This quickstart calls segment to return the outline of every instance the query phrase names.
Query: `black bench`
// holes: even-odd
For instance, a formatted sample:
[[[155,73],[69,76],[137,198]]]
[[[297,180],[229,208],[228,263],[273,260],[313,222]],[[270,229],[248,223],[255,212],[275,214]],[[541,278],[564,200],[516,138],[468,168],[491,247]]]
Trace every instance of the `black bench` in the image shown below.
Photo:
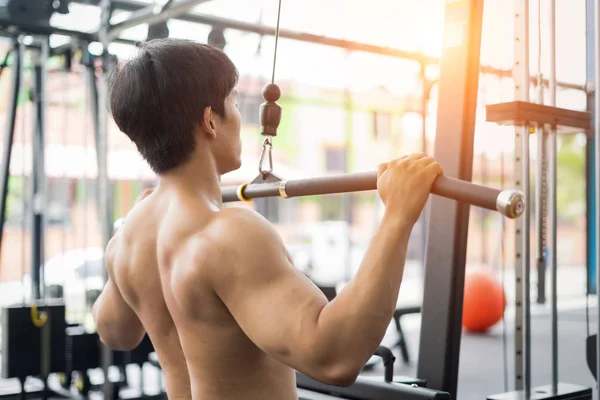
[[[417,314],[421,312],[421,306],[408,306],[406,307],[400,307],[395,310],[393,317],[394,323],[399,336],[398,340],[392,348],[396,347],[400,348],[402,358],[405,364],[409,364],[410,360],[406,339],[403,331],[401,325],[400,320],[404,315],[413,314]]]

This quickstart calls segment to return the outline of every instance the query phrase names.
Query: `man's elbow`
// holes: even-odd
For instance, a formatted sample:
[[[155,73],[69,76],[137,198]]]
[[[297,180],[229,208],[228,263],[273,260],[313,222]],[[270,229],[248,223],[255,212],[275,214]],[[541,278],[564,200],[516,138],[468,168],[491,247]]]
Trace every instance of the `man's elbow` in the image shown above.
[[[334,346],[328,346],[324,347],[320,342],[317,346],[314,342],[306,352],[314,355],[310,360],[311,367],[306,369],[312,371],[312,378],[324,384],[341,387],[348,387],[355,383],[357,378],[364,367],[364,363],[357,352],[339,351],[334,350]]]
[[[97,333],[101,342],[113,351],[129,351],[134,349],[139,346],[143,338],[143,334],[141,337],[128,334],[124,334],[124,330],[117,329],[109,324],[103,323],[97,323],[96,330],[97,328]]]
[[[319,380],[323,383],[334,386],[342,387],[346,387],[350,386],[354,384],[361,371],[362,367],[358,368],[347,364],[340,364],[331,366],[323,370],[320,375],[321,375]]]
[[[311,360],[310,365],[300,369],[300,373],[306,371],[305,374],[318,381],[324,384],[340,387],[347,387],[354,384],[364,365],[344,357],[338,357],[332,356],[325,359],[321,356]]]
[[[130,338],[124,338],[114,334],[102,334],[98,331],[99,338],[102,343],[109,348],[114,351],[130,351],[135,349],[140,344],[140,340],[133,340]]]

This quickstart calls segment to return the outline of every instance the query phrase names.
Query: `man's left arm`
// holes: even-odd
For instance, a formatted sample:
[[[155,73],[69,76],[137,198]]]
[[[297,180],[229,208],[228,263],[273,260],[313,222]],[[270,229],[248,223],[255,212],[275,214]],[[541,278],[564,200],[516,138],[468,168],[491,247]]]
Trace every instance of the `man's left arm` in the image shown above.
[[[145,330],[137,315],[131,307],[126,302],[113,279],[110,273],[111,269],[112,258],[111,243],[107,246],[106,257],[106,264],[109,271],[109,278],[100,295],[94,305],[92,311],[97,331],[101,341],[106,345],[113,350],[122,351],[127,351],[136,348],[141,342],[145,334]]]

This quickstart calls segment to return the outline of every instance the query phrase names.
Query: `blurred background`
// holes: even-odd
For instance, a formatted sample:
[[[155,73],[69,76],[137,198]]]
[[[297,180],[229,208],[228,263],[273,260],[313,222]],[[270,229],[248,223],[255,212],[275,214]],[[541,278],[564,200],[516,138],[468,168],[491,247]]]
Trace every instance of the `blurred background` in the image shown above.
[[[355,1],[351,0],[284,0],[281,12],[281,29],[295,34],[305,33],[395,49],[394,57],[280,37],[275,78],[281,88],[283,115],[277,137],[273,141],[274,172],[285,179],[374,170],[380,162],[419,150],[433,154],[436,132],[445,129],[436,118],[439,105],[437,99],[438,58],[442,47],[444,0]],[[90,103],[83,67],[74,62],[69,73],[51,66],[63,62],[57,57],[51,59],[47,84],[45,161],[48,197],[44,257],[46,287],[62,286],[67,302],[68,317],[73,323],[87,319],[83,298],[102,289],[102,238],[97,197],[97,166]],[[338,286],[350,279],[359,266],[383,210],[375,192],[288,199],[260,199],[248,204],[227,205],[252,207],[267,217],[281,233],[297,266],[319,284]],[[262,140],[258,129],[262,87],[271,79],[274,37],[230,28],[224,30],[215,20],[274,28],[277,16],[277,0],[213,0],[197,6],[190,15],[217,17],[210,24],[178,19],[168,21],[170,36],[206,42],[209,36],[221,37],[222,47],[239,69],[239,104],[243,121],[243,166],[221,178],[224,185],[239,185],[256,177]],[[515,87],[510,73],[513,61],[514,3],[501,0],[485,1],[473,176],[474,182],[496,187],[513,186],[514,129],[485,122],[485,105],[513,100]],[[559,305],[584,301],[586,292],[586,133],[565,131],[558,139],[558,227]],[[0,303],[7,304],[29,297],[30,249],[31,132],[35,121],[30,101],[21,100],[18,107],[4,239],[0,260]],[[557,107],[586,110],[585,1],[557,1]],[[514,290],[513,266],[514,222],[502,220],[498,213],[471,207],[467,265],[468,270],[484,269],[506,280],[509,309]],[[127,214],[139,192],[156,179],[133,145],[110,120],[108,162],[114,220]],[[427,224],[424,216],[413,230],[399,303],[420,304],[422,293],[422,270]],[[71,1],[68,14],[53,14],[51,24],[59,28],[94,33],[100,26],[100,8],[92,1]],[[11,70],[7,68],[0,79],[0,127],[6,124]],[[114,12],[113,23],[130,16],[131,11],[155,2],[148,0],[122,0],[122,9]],[[147,24],[124,31],[121,37],[133,43],[148,38]],[[112,43],[108,51],[125,61],[135,48],[129,43]],[[531,23],[531,66],[538,65],[538,27]],[[32,81],[31,59],[25,58],[24,88]],[[55,34],[49,38],[52,48],[69,42],[69,37]],[[7,53],[12,43],[0,41],[0,55]],[[531,2],[531,20],[537,19],[537,2]],[[548,52],[541,57],[542,71],[547,71]],[[535,136],[531,136],[532,166],[535,162]],[[542,18],[542,33],[549,28]]]

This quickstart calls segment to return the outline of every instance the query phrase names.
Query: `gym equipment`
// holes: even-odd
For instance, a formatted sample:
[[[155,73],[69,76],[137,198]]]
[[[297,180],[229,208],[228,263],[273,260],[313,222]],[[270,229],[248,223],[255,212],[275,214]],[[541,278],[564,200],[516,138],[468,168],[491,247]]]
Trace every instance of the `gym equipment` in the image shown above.
[[[51,17],[56,12],[66,14],[69,12],[68,7],[69,0],[10,0],[0,6],[0,10],[6,9],[11,19],[21,22],[28,23],[34,22],[42,24],[48,25]]]
[[[276,102],[280,99],[281,90],[275,83],[276,60],[279,31],[281,0],[279,0],[278,16],[277,20],[271,82],[263,88],[262,95],[265,101],[260,107],[260,132],[264,139],[259,162],[259,175],[249,184],[243,184],[238,187],[222,188],[222,198],[223,202],[238,201],[249,201],[255,198],[280,196],[284,198],[303,196],[340,193],[369,190],[375,190],[377,186],[377,172],[351,174],[291,181],[285,181],[273,173],[272,150],[272,139],[276,136],[281,119],[282,109]],[[455,179],[449,176],[442,176],[437,179],[432,188],[432,193],[441,196],[497,211],[510,218],[517,218],[524,212],[524,203],[522,194],[516,191],[500,191],[496,189],[480,186],[464,180]],[[265,169],[263,165],[266,157],[269,162],[269,168]]]
[[[224,202],[237,201],[247,201],[255,198],[280,196],[284,198],[360,191],[375,190],[377,182],[377,172],[368,172],[288,181],[282,180],[270,179],[263,183],[259,180],[255,180],[250,184],[244,184],[237,188],[227,187],[222,189],[222,197]],[[432,193],[444,197],[464,202],[491,210],[495,210],[509,218],[518,218],[524,211],[522,195],[515,191],[503,191],[474,184],[450,177],[440,176],[433,185]]]
[[[484,332],[501,320],[503,316],[506,303],[506,298],[502,286],[488,274],[480,271],[466,274],[463,305],[463,316],[462,325],[467,331],[476,332]]]
[[[410,363],[410,356],[408,351],[408,347],[404,333],[401,324],[401,318],[406,315],[413,314],[421,314],[421,306],[408,306],[406,307],[401,307],[397,308],[394,312],[393,319],[397,332],[399,336],[398,340],[393,347],[399,347],[404,363],[406,364]]]
[[[18,394],[24,395],[26,377],[34,376],[38,377],[45,383],[42,392],[45,398],[50,391],[47,385],[48,376],[52,373],[64,372],[66,364],[66,351],[64,337],[66,326],[64,304],[58,301],[53,301],[42,303],[34,303],[28,306],[14,306],[2,308],[2,368],[0,376],[4,379],[17,378],[21,384]]]
[[[376,190],[377,180],[377,172],[358,173],[289,181],[283,180],[270,171],[263,170],[262,165],[266,152],[271,160],[271,145],[269,136],[264,143],[259,167],[260,175],[249,184],[243,184],[238,187],[228,187],[222,188],[222,198],[224,202],[239,201],[249,201],[254,198],[280,196],[284,198],[372,190]],[[491,210],[496,210],[505,216],[511,218],[517,218],[522,214],[525,208],[522,194],[516,191],[507,190],[503,191],[478,185],[466,181],[444,176],[437,179],[432,188],[432,193],[451,199],[461,201]],[[262,135],[275,136],[279,122],[279,118],[274,118],[273,107],[274,101],[279,97],[269,97],[270,91],[264,89],[263,94],[265,102],[261,108],[261,121],[273,125],[262,128]],[[265,89],[274,85],[270,84]]]
[[[243,184],[238,187],[230,187],[222,188],[222,198],[224,202],[237,201],[249,201],[254,198],[280,196],[284,198],[371,190],[375,190],[377,186],[377,172],[358,173],[299,180],[286,181],[272,173],[272,138],[276,136],[281,117],[281,107],[275,103],[280,98],[280,88],[272,81],[263,90],[263,97],[265,101],[260,108],[261,133],[265,138],[259,164],[259,176],[249,184]],[[432,193],[441,196],[492,210],[496,210],[505,216],[511,218],[517,218],[524,212],[524,206],[523,197],[521,193],[509,190],[503,191],[478,185],[462,180],[456,179],[446,176],[442,176],[437,179],[432,188]],[[262,165],[266,156],[269,161],[269,169],[265,170]]]
[[[11,67],[10,97],[8,106],[6,131],[3,151],[1,177],[0,217],[0,251],[1,248],[5,222],[6,220],[6,209],[8,190],[8,183],[10,174],[9,170],[15,131],[17,107],[17,103],[19,95],[21,75],[23,74],[23,67],[22,63],[24,50],[24,46],[20,38],[15,38],[12,43],[13,47],[13,59]]]
[[[594,95],[593,99],[594,103],[593,111],[594,121],[594,148],[593,157],[595,190],[593,191],[594,195],[593,208],[594,227],[592,236],[594,240],[593,247],[594,262],[595,268],[594,270],[595,274],[597,301],[597,310],[600,314],[600,296],[598,296],[598,289],[600,286],[600,275],[598,269],[600,269],[600,230],[600,207],[597,200],[600,199],[600,122],[599,118],[600,114],[600,97],[598,94],[600,90],[600,12],[600,1],[594,0],[593,33],[593,38],[591,41],[594,47],[593,68],[595,72],[594,77]],[[600,364],[600,319],[599,317],[597,323],[596,346],[596,361],[595,365],[597,369]],[[594,375],[598,382],[597,371]],[[590,4],[588,4],[588,9],[590,8]],[[593,31],[589,28],[588,31]]]
[[[313,397],[315,392],[328,395],[336,398],[362,400],[384,400],[397,398],[404,400],[430,399],[449,400],[451,398],[449,393],[418,386],[415,384],[377,382],[367,378],[359,376],[354,384],[348,387],[339,387],[323,384],[297,372],[296,379],[299,394],[301,399],[319,399],[319,397]],[[308,393],[304,392],[302,389],[311,391]]]
[[[456,397],[460,343],[468,219],[468,203],[477,198],[471,179],[475,110],[478,86],[479,60],[483,6],[483,0],[448,2],[445,15],[446,36],[461,40],[446,42],[441,61],[453,66],[452,70],[442,68],[439,88],[438,127],[444,127],[436,136],[435,158],[444,166],[447,178],[457,177],[453,184],[460,182],[470,186],[465,198],[450,195],[434,197],[431,201],[429,224],[436,224],[429,229],[428,250],[426,264],[422,325],[429,327],[421,331],[418,377],[425,380],[428,386],[447,392],[452,397]],[[275,34],[276,42],[271,83],[263,90],[264,103],[261,107],[261,134],[265,137],[259,163],[259,175],[249,184],[223,189],[223,201],[250,201],[253,197],[276,196],[286,197],[371,189],[376,188],[373,172],[366,180],[362,174],[360,181],[356,175],[351,175],[287,182],[272,173],[272,139],[276,134],[282,111],[275,103],[280,91],[274,81],[278,33]],[[524,201],[519,192],[518,213],[502,213],[516,218],[526,209],[527,193]],[[446,265],[450,259],[452,264],[447,268],[440,269],[439,265]],[[265,169],[262,164],[266,158],[269,162],[269,168]],[[450,198],[464,200],[458,203],[449,203]],[[439,312],[440,304],[446,304],[444,312]],[[369,179],[371,183],[367,185],[362,182]],[[454,107],[443,107],[452,103]]]
[[[538,211],[536,229],[538,233],[538,269],[544,272],[548,260],[552,275],[551,290],[552,376],[551,385],[531,388],[531,330],[530,297],[530,216],[526,215],[518,221],[515,228],[516,248],[515,271],[517,291],[516,299],[515,350],[515,391],[489,396],[488,399],[536,398],[540,399],[565,398],[591,398],[591,388],[558,382],[557,262],[556,195],[556,141],[559,126],[587,130],[591,127],[589,113],[577,112],[556,107],[555,40],[555,0],[551,0],[549,9],[550,35],[549,41],[550,63],[549,79],[550,105],[530,104],[529,47],[529,0],[521,0],[516,3],[518,7],[515,13],[515,53],[514,72],[516,101],[508,103],[487,106],[487,120],[501,124],[515,126],[515,178],[517,186],[524,189],[526,206],[530,205],[529,192],[530,160],[529,139],[534,127],[538,127],[538,178],[537,193]],[[545,257],[546,234],[549,238],[547,245],[549,257]],[[538,100],[542,103],[542,91],[540,87]],[[538,76],[538,86],[543,83]],[[537,33],[541,34],[540,22]],[[545,216],[547,208],[550,214]]]
[[[3,334],[2,339],[2,379],[18,378],[21,383],[18,393],[8,393],[13,396],[33,394],[24,392],[26,378],[37,377],[43,382],[43,389],[34,393],[40,395],[63,396],[73,385],[79,394],[86,396],[92,391],[98,390],[99,386],[90,379],[89,371],[101,367],[101,343],[96,332],[89,333],[80,325],[68,326],[65,319],[65,307],[61,301],[54,299],[26,306],[18,305],[1,309]],[[138,388],[128,388],[125,367],[129,365],[137,365],[140,369],[148,360],[150,353],[154,352],[154,346],[146,335],[137,348],[129,352],[113,351],[111,355],[113,360],[112,365],[120,369],[118,380],[108,380],[118,398],[165,398],[163,393],[145,393],[142,378]],[[58,375],[62,388],[50,387],[48,378],[52,375]],[[132,393],[128,396],[122,396],[125,389]]]
[[[417,377],[425,380],[428,387],[448,392],[453,399],[457,397],[457,388],[462,327],[462,311],[470,205],[434,195],[430,200],[428,236],[425,261],[423,298],[419,355]],[[456,1],[446,1],[444,20],[444,43],[441,56],[438,89],[437,128],[434,156],[444,168],[446,176],[472,181],[475,115],[478,94],[483,7],[483,0]],[[527,214],[527,193],[524,193],[525,210]]]
[[[87,333],[82,326],[73,326],[66,329],[66,337],[67,359],[63,382],[64,387],[70,387],[73,377],[78,377],[75,381],[75,386],[80,394],[87,396],[90,391],[99,390],[99,386],[92,383],[88,371],[101,367],[101,355],[100,348],[101,344],[97,332]],[[148,360],[150,353],[154,352],[154,348],[149,338],[145,336],[139,346],[130,352],[112,351],[112,365],[120,369],[119,379],[109,381],[113,386],[115,394],[122,398],[121,392],[127,388],[127,376],[125,370],[125,366],[133,364],[140,368],[140,376],[142,378],[141,368]],[[145,397],[162,398],[163,393],[149,394],[144,392],[143,379],[141,379],[137,388],[135,397]]]

